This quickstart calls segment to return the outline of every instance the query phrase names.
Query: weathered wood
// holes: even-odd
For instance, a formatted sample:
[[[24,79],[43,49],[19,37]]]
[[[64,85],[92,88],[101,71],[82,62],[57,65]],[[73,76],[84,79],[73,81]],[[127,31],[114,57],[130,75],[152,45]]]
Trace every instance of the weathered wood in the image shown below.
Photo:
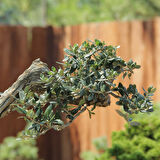
[[[12,86],[2,93],[0,99],[0,117],[4,116],[6,113],[10,111],[10,106],[15,100],[16,95],[26,86],[30,86],[31,90],[37,89],[35,90],[38,91],[42,85],[40,81],[40,74],[43,73],[47,73],[49,70],[46,64],[40,61],[40,59],[36,59],[38,60],[33,61],[32,65],[26,70],[25,69],[24,73],[19,76],[16,82],[14,82]]]

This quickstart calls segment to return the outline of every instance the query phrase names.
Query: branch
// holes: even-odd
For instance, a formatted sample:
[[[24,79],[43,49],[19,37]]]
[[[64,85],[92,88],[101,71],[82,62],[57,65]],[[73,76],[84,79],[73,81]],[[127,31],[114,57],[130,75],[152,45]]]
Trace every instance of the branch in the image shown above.
[[[33,90],[37,89],[41,90],[42,82],[40,82],[40,74],[43,73],[47,73],[49,70],[46,64],[40,61],[40,59],[36,59],[27,70],[24,71],[18,78],[16,82],[14,82],[12,86],[5,91],[0,96],[0,117],[4,116],[6,113],[10,111],[10,105],[15,101],[15,97],[18,95],[19,91],[23,89],[28,85],[32,88],[30,89]]]

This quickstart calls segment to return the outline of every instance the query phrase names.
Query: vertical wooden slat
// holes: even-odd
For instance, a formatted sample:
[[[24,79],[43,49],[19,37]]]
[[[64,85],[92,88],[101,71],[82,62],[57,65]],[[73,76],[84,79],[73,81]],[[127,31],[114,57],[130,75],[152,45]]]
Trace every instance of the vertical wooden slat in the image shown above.
[[[155,65],[153,66],[155,67],[154,70],[155,71],[154,73],[155,75],[154,74],[155,78],[155,81],[157,89],[156,93],[155,98],[156,101],[160,101],[160,95],[158,93],[160,89],[160,57],[159,59],[160,55],[160,19],[158,16],[156,19],[155,17],[153,24],[154,40],[154,57],[155,55],[154,62]]]
[[[43,61],[46,62],[47,60],[47,55],[46,57],[47,49],[47,29],[42,27],[33,27],[32,30],[31,44],[30,55],[31,61],[35,60],[35,59],[39,58]]]
[[[27,28],[19,26],[14,27],[0,26],[0,76],[1,74],[0,83],[0,91],[4,91],[6,89],[14,82],[27,66],[29,62],[28,55],[28,47],[27,32],[28,32]],[[9,114],[6,118],[0,119],[0,130],[1,128],[0,137],[0,142],[7,136],[14,136],[16,135],[18,131],[22,130],[24,127],[24,123],[22,119],[17,119],[17,113],[11,113],[13,114]]]
[[[155,81],[156,77],[154,69],[155,68],[154,59],[155,55],[154,54],[154,42],[153,25],[153,21],[150,21],[146,22],[142,22],[143,26],[144,43],[145,47],[143,55],[144,55],[143,58],[143,67],[142,65],[144,73],[143,76],[143,87],[147,88],[152,85],[155,85]]]
[[[130,41],[130,36],[131,26],[129,22],[118,22],[118,41],[120,48],[117,50],[119,55],[126,61],[127,61],[131,58],[130,49],[131,42]]]
[[[11,83],[11,79],[7,80],[9,76],[10,68],[10,51],[11,45],[10,47],[11,43],[10,45],[11,42],[10,27],[4,26],[0,26],[0,50],[1,48],[0,53],[0,73],[1,77],[0,79],[1,91],[4,91]]]
[[[71,43],[71,27],[70,26],[66,26],[65,28],[64,26],[64,44],[65,48],[68,48]]]
[[[131,56],[132,60],[137,62],[137,64],[140,64],[142,68],[138,70],[136,70],[135,69],[134,74],[131,79],[132,79],[133,83],[136,84],[138,89],[142,91],[143,81],[144,65],[143,63],[144,53],[145,46],[144,45],[143,28],[143,25],[141,21],[134,21],[132,22],[131,23],[131,31],[130,35],[131,33],[130,39],[131,37],[130,41],[131,45],[130,48]]]

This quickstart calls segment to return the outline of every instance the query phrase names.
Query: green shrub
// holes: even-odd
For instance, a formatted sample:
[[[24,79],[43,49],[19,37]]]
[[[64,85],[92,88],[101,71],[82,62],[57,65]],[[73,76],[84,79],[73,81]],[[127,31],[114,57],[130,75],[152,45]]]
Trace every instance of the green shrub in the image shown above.
[[[156,106],[155,111],[155,112],[147,114],[144,115],[143,113],[137,114],[139,115],[134,115],[134,119],[136,123],[132,122],[125,125],[125,130],[116,132],[113,132],[112,137],[112,147],[107,149],[107,145],[104,152],[102,153],[97,153],[92,160],[114,160],[114,158],[117,160],[159,160],[160,158],[160,154],[159,150],[160,146],[160,120],[159,116],[160,112],[160,108]],[[90,158],[92,154],[93,156],[92,152],[86,152],[81,155],[84,160],[91,160],[87,157],[90,153]],[[100,140],[99,143],[101,143]]]
[[[16,137],[7,137],[7,139],[6,137],[1,145],[0,143],[0,160],[38,160],[38,150],[36,146],[36,141],[33,139],[20,139]]]

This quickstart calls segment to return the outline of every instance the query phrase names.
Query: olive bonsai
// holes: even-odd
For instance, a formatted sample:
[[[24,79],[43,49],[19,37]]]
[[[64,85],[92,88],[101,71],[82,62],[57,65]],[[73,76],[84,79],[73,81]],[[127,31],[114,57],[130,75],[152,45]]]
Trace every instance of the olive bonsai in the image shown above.
[[[116,54],[117,47],[104,45],[106,44],[98,40],[93,41],[84,41],[81,46],[75,45],[69,49],[63,49],[66,53],[63,63],[59,63],[63,66],[58,69],[54,67],[50,70],[47,65],[40,61],[39,59],[34,61],[30,67],[24,72],[12,86],[1,95],[0,100],[0,113],[1,117],[6,113],[15,110],[23,114],[24,119],[31,125],[25,130],[25,134],[35,136],[43,134],[50,129],[61,130],[69,125],[82,113],[87,110],[90,117],[97,106],[105,107],[110,105],[110,95],[118,99],[116,103],[118,105],[122,105],[124,110],[128,115],[140,112],[151,112],[153,111],[151,98],[156,88],[150,87],[141,94],[137,91],[135,84],[130,84],[127,89],[121,82],[117,85],[114,81],[118,76],[123,75],[123,78],[132,76],[134,69],[138,69],[141,67],[131,60],[126,62]],[[92,108],[88,107],[92,105]]]

